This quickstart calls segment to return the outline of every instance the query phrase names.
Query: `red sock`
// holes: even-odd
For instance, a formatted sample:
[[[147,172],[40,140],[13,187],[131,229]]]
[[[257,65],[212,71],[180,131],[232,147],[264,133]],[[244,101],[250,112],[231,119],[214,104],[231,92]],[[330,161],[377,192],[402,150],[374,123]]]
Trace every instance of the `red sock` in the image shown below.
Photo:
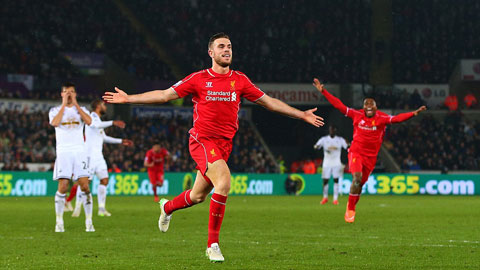
[[[164,207],[166,214],[170,215],[172,213],[177,210],[189,207],[194,205],[194,204],[190,198],[190,194],[191,190],[186,190],[172,200],[168,201],[165,205]]]
[[[355,210],[356,205],[360,198],[360,194],[349,194],[348,203],[348,210]]]
[[[216,193],[214,193],[211,198],[210,207],[210,212],[208,228],[208,247],[210,247],[212,243],[219,243],[219,234],[224,215],[227,197]]]
[[[66,200],[66,202],[68,202],[72,201],[75,196],[76,196],[77,190],[77,186],[78,185],[74,184],[71,189],[70,192],[69,196]]]

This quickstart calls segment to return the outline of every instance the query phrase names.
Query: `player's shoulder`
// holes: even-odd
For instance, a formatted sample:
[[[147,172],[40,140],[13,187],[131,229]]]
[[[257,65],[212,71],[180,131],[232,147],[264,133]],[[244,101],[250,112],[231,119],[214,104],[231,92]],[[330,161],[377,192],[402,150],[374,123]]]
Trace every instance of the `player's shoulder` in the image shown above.
[[[90,114],[89,110],[84,106],[80,106],[80,109],[89,114]]]
[[[386,113],[381,111],[377,111],[376,116],[377,118],[382,119],[388,119],[392,117],[392,116]]]
[[[230,70],[232,71],[234,75],[245,76],[246,76],[246,74],[240,71],[236,70]]]
[[[52,111],[56,111],[60,110],[61,106],[62,105],[57,105],[59,106],[55,106],[51,107],[49,111],[52,112]]]
[[[174,84],[172,87],[175,88],[187,82],[192,83],[196,83],[194,82],[200,79],[205,78],[207,73],[206,70],[199,70],[201,71],[194,72],[188,75],[181,80]]]
[[[249,77],[244,73],[240,71],[236,70],[231,70],[232,74],[232,76],[234,76],[238,78],[245,79],[249,81],[250,81]]]
[[[190,74],[183,79],[185,80],[196,79],[204,77],[207,75],[207,70],[205,69],[203,70],[197,71]]]

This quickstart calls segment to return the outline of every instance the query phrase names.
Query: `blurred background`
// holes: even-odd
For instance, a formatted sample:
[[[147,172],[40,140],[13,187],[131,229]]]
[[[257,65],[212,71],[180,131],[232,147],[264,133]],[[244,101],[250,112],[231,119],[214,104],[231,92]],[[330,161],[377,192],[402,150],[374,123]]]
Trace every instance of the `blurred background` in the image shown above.
[[[314,163],[316,172],[321,172],[322,151],[314,151],[313,146],[318,139],[328,133],[328,125],[336,124],[338,136],[352,140],[352,123],[325,101],[311,85],[312,77],[317,77],[348,106],[360,109],[365,95],[375,96],[378,108],[390,114],[413,110],[423,105],[429,108],[427,112],[407,122],[389,127],[376,166],[376,172],[455,173],[478,173],[480,164],[480,21],[476,19],[480,11],[480,0],[434,0],[430,1],[390,0],[206,1],[195,0],[175,1],[120,0],[104,1],[33,1],[18,0],[3,2],[0,6],[0,32],[2,37],[0,59],[0,170],[49,171],[55,159],[55,129],[48,124],[48,108],[60,104],[60,87],[62,82],[71,81],[76,84],[79,99],[85,106],[116,85],[130,94],[155,89],[165,89],[192,72],[211,67],[211,60],[207,54],[208,37],[218,32],[225,32],[230,36],[233,46],[233,69],[243,71],[265,92],[301,109],[319,107],[317,113],[326,119],[326,126],[318,129],[296,120],[273,114],[258,106],[245,102],[240,115],[240,130],[234,139],[234,148],[229,163],[232,172],[267,173],[307,172],[304,165]],[[188,130],[191,126],[191,99],[187,97],[170,104],[151,106],[109,105],[108,118],[127,121],[126,129],[110,128],[105,131],[111,136],[131,139],[136,143],[134,148],[106,144],[104,152],[109,168],[115,172],[142,171],[145,152],[158,140],[173,154],[166,170],[173,172],[190,172],[196,167],[188,152]]]

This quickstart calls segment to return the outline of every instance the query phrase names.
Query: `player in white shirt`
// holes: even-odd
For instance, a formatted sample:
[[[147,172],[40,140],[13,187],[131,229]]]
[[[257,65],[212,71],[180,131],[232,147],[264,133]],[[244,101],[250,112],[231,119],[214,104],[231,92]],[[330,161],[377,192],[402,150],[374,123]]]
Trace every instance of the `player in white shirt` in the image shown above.
[[[99,208],[98,213],[99,216],[112,216],[105,208],[106,200],[107,187],[109,178],[107,165],[102,153],[103,147],[103,143],[122,144],[126,146],[132,146],[133,144],[132,140],[115,138],[106,135],[104,129],[113,125],[123,129],[125,126],[125,122],[121,121],[102,121],[101,118],[106,112],[107,108],[105,104],[102,100],[94,100],[91,104],[92,111],[90,114],[92,121],[90,125],[86,127],[85,134],[87,150],[89,173],[89,180],[92,180],[95,174],[100,179],[100,183],[98,187],[98,193],[97,195]],[[76,204],[75,210],[72,216],[77,217],[80,215],[81,204]]]
[[[343,173],[343,166],[341,162],[341,148],[347,149],[347,144],[344,138],[336,136],[336,129],[332,124],[329,128],[329,135],[320,138],[314,146],[314,149],[324,148],[324,156],[322,168],[323,190],[323,199],[320,204],[324,204],[328,202],[328,183],[331,177],[335,178],[334,179],[334,197],[333,204],[338,205],[338,194],[339,188],[338,183],[339,177],[341,177]]]
[[[58,181],[58,189],[55,196],[55,201],[56,221],[55,232],[64,232],[64,226],[63,215],[65,204],[65,194],[68,189],[70,179],[77,181],[81,189],[85,194],[83,201],[86,218],[86,232],[95,232],[92,221],[92,197],[90,193],[88,177],[88,164],[83,131],[85,124],[90,125],[92,120],[87,109],[78,105],[74,83],[64,83],[61,91],[62,105],[51,108],[49,112],[49,124],[55,127],[56,143],[56,159],[54,167],[53,179]]]

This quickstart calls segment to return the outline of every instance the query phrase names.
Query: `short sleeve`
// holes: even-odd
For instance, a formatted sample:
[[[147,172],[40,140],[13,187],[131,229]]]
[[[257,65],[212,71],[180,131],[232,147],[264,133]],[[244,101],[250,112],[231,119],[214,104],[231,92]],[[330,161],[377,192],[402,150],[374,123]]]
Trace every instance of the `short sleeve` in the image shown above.
[[[151,154],[150,153],[152,152],[148,151],[146,154],[145,159],[145,161],[150,162],[151,162]]]
[[[52,107],[49,112],[49,123],[51,123],[54,117],[58,114],[59,110],[58,107]]]
[[[348,146],[345,139],[343,138],[341,138],[341,143],[343,148],[346,149],[348,148]]]
[[[189,75],[183,79],[172,85],[172,87],[179,97],[184,97],[195,92],[195,83],[196,79],[195,79],[200,72],[196,72]]]
[[[252,102],[256,101],[265,95],[265,93],[252,83],[250,79],[244,74],[240,72],[236,72],[242,79],[243,83],[243,87],[241,92],[241,96]]]
[[[96,114],[92,113],[90,114],[89,114],[91,118],[92,121],[90,126],[94,127],[98,127],[101,121],[99,117]]]

